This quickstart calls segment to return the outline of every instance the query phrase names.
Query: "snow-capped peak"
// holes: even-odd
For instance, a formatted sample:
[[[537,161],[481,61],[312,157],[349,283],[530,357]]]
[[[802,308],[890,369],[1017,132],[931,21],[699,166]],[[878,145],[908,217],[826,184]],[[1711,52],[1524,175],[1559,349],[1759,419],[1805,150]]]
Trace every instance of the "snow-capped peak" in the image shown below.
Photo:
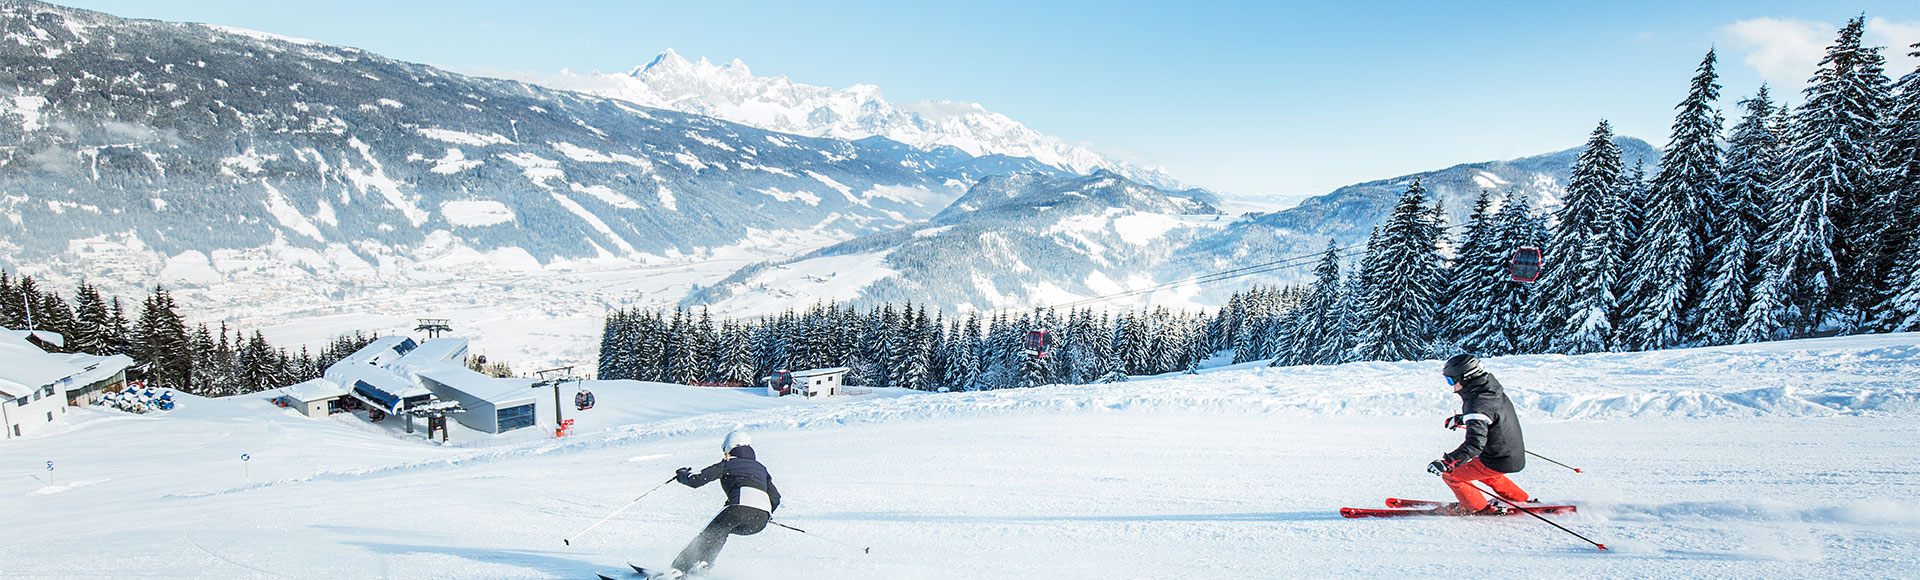
[[[947,145],[976,156],[995,155],[1030,158],[1047,165],[1084,175],[1101,168],[1157,187],[1184,187],[1160,170],[1134,166],[1038,132],[978,104],[942,101],[895,104],[885,100],[879,87],[863,83],[840,89],[796,83],[784,76],[755,77],[744,62],[735,58],[725,65],[716,65],[704,58],[692,62],[669,48],[644,65],[623,74],[589,73],[583,76],[565,72],[542,81],[550,86],[635,102],[643,105],[705,115],[773,130],[810,136],[852,139],[881,136],[924,149]]]

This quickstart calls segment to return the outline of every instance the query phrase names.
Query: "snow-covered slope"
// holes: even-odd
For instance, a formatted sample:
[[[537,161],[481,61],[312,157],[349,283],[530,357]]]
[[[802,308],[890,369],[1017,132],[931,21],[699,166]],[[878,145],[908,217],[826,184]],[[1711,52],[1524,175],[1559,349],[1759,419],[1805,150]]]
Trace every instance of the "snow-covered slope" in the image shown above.
[[[1384,497],[1446,498],[1441,484],[1422,467],[1460,440],[1439,421],[1457,408],[1432,361],[1290,368],[1230,367],[1110,384],[948,394],[888,392],[820,400],[772,399],[741,391],[618,381],[589,383],[601,404],[580,414],[581,433],[558,441],[528,430],[496,439],[458,430],[447,446],[354,418],[304,419],[255,399],[188,399],[169,414],[127,416],[81,409],[44,434],[6,443],[0,489],[6,577],[579,578],[624,570],[623,561],[662,566],[718,508],[718,491],[667,486],[568,545],[561,543],[666,479],[676,467],[710,464],[722,433],[745,426],[785,497],[777,519],[808,534],[777,528],[729,542],[711,576],[718,579],[1472,577],[1901,578],[1920,570],[1920,368],[1920,334],[1895,334],[1634,354],[1504,357],[1486,361],[1515,397],[1529,449],[1586,470],[1578,474],[1537,460],[1512,478],[1536,497],[1578,503],[1582,511],[1555,520],[1614,548],[1603,553],[1532,518],[1344,520],[1338,506],[1378,506]]]
[[[717,306],[723,312],[777,312],[784,308],[803,308],[817,301],[920,303],[951,312],[1059,304],[1081,297],[1143,288],[1187,275],[1161,269],[1189,245],[1237,222],[1216,209],[1217,198],[1202,190],[1172,192],[1142,185],[1103,170],[1089,176],[1056,177],[1031,174],[985,178],[929,222],[846,241],[785,262],[756,264],[692,295],[688,302]],[[1180,288],[1170,292],[1139,297],[1166,306],[1199,306],[1212,303],[1212,297],[1196,296],[1197,288]]]
[[[1138,167],[1037,132],[1006,116],[986,110],[981,104],[937,101],[896,104],[884,99],[878,86],[861,84],[839,89],[796,83],[784,76],[757,77],[738,59],[719,66],[703,58],[691,62],[669,48],[645,65],[622,74],[564,72],[538,81],[553,87],[621,99],[649,106],[709,116],[780,132],[852,140],[880,136],[923,149],[951,147],[976,157],[993,155],[1031,159],[1054,168],[1087,175],[1100,168],[1160,187],[1184,188],[1160,169]]]

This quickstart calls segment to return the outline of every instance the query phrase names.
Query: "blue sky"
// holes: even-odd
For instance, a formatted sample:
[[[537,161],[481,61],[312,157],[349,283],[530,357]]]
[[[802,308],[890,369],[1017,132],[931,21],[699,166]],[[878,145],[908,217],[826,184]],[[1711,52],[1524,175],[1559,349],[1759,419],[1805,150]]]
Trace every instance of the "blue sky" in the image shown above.
[[[60,3],[124,16],[224,24],[344,45],[469,73],[549,74],[559,70],[624,72],[669,47],[689,58],[742,59],[754,72],[821,86],[876,85],[895,103],[932,99],[978,102],[1042,132],[1138,163],[1157,166],[1190,183],[1238,194],[1320,194],[1342,185],[1464,163],[1532,155],[1579,145],[1599,119],[1610,119],[1617,131],[1664,145],[1675,105],[1709,46],[1720,50],[1724,110],[1766,80],[1791,102],[1838,25],[1862,12],[1875,21],[1868,40],[1902,46],[1887,51],[1895,78],[1915,68],[1904,46],[1920,40],[1920,0],[1825,1],[1407,2],[1045,2],[989,1],[945,3],[553,0],[544,2],[456,1],[71,0]]]

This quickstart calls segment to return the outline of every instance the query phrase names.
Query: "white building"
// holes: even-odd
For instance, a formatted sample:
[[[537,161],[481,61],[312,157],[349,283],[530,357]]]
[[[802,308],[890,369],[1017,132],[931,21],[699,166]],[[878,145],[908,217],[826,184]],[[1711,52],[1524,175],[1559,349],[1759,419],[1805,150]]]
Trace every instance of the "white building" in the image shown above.
[[[5,440],[26,436],[50,424],[66,412],[69,404],[86,404],[103,391],[116,390],[124,383],[125,371],[133,362],[126,356],[63,355],[49,354],[26,340],[20,333],[0,327],[0,428],[5,431]]]
[[[465,412],[451,414],[455,420],[472,429],[495,434],[537,424],[538,392],[531,389],[532,379],[489,377],[466,367],[469,348],[465,338],[434,338],[420,344],[402,335],[379,338],[326,369],[322,378],[280,389],[279,403],[317,419],[338,411],[342,398],[351,397],[363,407],[388,415],[400,415],[412,425],[406,410],[440,401],[458,401]]]
[[[802,394],[809,397],[830,396],[841,394],[844,376],[850,369],[846,367],[832,367],[787,373],[791,378],[791,384],[787,385],[779,374],[764,378],[770,396],[782,396],[792,394]]]
[[[311,418],[323,418],[345,410],[341,400],[348,394],[348,389],[322,377],[279,389],[280,395],[275,401],[282,406],[294,409]]]

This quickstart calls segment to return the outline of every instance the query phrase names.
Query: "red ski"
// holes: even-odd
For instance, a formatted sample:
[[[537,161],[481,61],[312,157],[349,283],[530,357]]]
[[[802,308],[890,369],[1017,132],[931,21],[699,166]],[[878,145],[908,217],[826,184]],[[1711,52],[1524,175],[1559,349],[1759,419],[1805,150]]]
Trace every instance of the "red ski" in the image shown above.
[[[1350,518],[1429,516],[1443,516],[1460,517],[1453,514],[1441,513],[1440,508],[1449,505],[1441,502],[1425,502],[1417,500],[1406,500],[1390,499],[1388,504],[1402,507],[1383,509],[1342,507],[1339,512],[1343,517]],[[1537,505],[1527,504],[1525,509],[1536,514],[1556,514],[1575,513],[1578,509],[1572,505]],[[1504,515],[1525,515],[1522,511],[1509,509]]]

